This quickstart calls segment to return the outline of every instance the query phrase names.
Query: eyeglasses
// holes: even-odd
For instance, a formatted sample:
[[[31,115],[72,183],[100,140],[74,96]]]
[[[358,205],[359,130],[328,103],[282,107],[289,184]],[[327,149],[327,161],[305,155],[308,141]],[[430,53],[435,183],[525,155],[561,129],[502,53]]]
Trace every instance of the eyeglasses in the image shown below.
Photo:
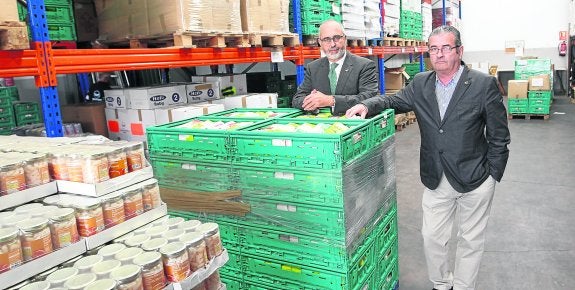
[[[442,54],[446,54],[450,52],[454,49],[461,47],[459,46],[454,46],[452,47],[448,45],[446,45],[439,48],[434,46],[429,48],[428,52],[433,55],[437,54],[440,50],[442,53]]]
[[[331,43],[332,41],[334,42],[338,42],[346,36],[344,35],[334,35],[333,37],[329,37],[319,38],[319,41],[325,44]]]

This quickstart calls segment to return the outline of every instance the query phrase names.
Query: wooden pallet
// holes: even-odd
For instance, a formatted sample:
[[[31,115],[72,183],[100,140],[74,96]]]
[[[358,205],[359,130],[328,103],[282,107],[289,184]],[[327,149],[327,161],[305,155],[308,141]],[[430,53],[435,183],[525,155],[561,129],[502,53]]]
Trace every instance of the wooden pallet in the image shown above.
[[[550,116],[549,114],[508,114],[508,118],[509,120],[516,119],[523,119],[527,120],[534,119],[539,119],[548,120]]]
[[[291,47],[299,45],[299,35],[291,33],[285,34],[276,34],[258,33],[254,33],[249,35],[249,41],[250,45],[258,47],[265,47],[286,46]]]
[[[410,39],[396,38],[395,38],[388,37],[383,39],[383,42],[384,46],[426,46],[427,42],[423,41]]]
[[[366,39],[363,38],[351,39],[348,38],[347,41],[347,45],[350,47],[363,47],[367,45],[367,43]]]
[[[11,21],[0,21],[0,50],[16,50],[29,49],[30,47],[27,28],[25,22]]]
[[[114,40],[99,40],[99,42],[104,48],[109,47],[122,47],[137,48],[160,47],[174,47],[195,48],[199,47],[210,48],[243,47],[250,47],[249,38],[249,34],[238,33],[204,32],[174,32],[176,33],[148,36],[137,36],[124,39]]]

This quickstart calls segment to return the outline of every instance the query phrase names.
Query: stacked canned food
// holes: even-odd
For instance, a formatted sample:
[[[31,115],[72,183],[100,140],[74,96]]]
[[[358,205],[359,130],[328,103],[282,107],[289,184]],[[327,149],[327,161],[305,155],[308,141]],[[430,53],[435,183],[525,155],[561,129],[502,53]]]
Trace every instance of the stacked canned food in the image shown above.
[[[40,257],[79,241],[79,235],[75,217],[75,210],[72,208],[60,208],[53,206],[45,206],[39,203],[31,203],[17,207],[12,211],[0,212],[0,272],[4,272],[16,267],[23,263]]]
[[[75,215],[80,236],[86,237],[91,236],[108,228],[112,227],[152,209],[159,207],[161,202],[157,180],[151,179],[146,181],[98,198],[81,196],[70,194],[58,194],[47,197],[43,199],[43,203],[47,205],[63,207],[70,207],[75,209]]]
[[[51,182],[48,167],[48,156],[45,154],[23,153],[17,152],[0,152],[0,195],[5,195],[12,194],[25,189]]]

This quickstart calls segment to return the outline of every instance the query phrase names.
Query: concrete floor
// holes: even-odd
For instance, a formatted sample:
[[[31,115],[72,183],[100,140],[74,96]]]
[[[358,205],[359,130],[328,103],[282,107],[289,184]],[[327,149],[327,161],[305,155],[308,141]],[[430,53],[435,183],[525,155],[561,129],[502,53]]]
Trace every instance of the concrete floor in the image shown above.
[[[547,120],[538,119],[524,120],[508,120],[511,133],[510,158],[502,181],[496,185],[496,191],[487,234],[486,249],[478,277],[477,290],[520,289],[575,289],[575,106],[564,96],[556,96],[551,108],[551,117]],[[432,284],[428,281],[420,231],[422,214],[421,199],[423,188],[419,176],[419,128],[415,123],[396,133],[396,164],[397,168],[400,282],[400,289],[411,290],[431,290]],[[452,250],[456,240],[451,241]]]

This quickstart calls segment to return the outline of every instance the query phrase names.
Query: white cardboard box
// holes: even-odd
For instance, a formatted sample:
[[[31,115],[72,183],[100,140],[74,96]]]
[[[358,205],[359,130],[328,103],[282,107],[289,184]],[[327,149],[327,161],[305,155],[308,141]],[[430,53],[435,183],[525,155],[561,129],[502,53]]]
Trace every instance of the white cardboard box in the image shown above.
[[[207,82],[209,83],[204,83],[186,84],[187,102],[190,103],[196,103],[220,99],[220,90],[219,83],[215,82]]]
[[[200,116],[204,115],[203,108],[196,106],[188,105],[186,106],[177,107],[173,108],[159,109],[154,110],[155,119],[156,125],[159,125],[191,118]]]
[[[13,207],[27,203],[33,200],[41,198],[57,193],[57,189],[56,182],[52,180],[52,182],[45,184],[33,187],[20,191],[11,194],[0,196],[0,211],[8,208]]]
[[[255,94],[242,95],[231,97],[227,97],[224,99],[224,106],[226,110],[237,108],[277,108],[277,93],[259,93]]]
[[[210,82],[214,82],[218,83],[220,91],[220,98],[230,96],[247,94],[247,83],[245,74],[232,74],[228,75],[216,75],[196,76],[192,76],[192,82],[204,82],[202,83]],[[227,94],[230,88],[235,88],[235,94]]]
[[[186,93],[186,89],[185,85],[168,85],[164,86],[135,88],[124,89],[128,104],[127,108],[134,109],[151,109],[182,105],[187,103]]]
[[[151,166],[148,166],[143,169],[110,179],[109,180],[94,184],[90,184],[77,182],[58,180],[56,181],[58,189],[58,191],[63,192],[95,197],[101,196],[149,179],[153,177],[153,170]]]
[[[120,128],[119,113],[119,109],[105,108],[105,114],[107,127],[108,131],[108,135],[109,139],[114,140],[120,140]]]
[[[127,103],[128,101],[126,97],[125,93],[123,89],[116,89],[112,90],[104,90],[106,107],[109,108],[115,109],[120,108],[127,108]]]
[[[225,109],[223,102],[223,100],[217,100],[210,103],[206,102],[207,103],[197,103],[192,106],[197,107],[201,109],[203,113],[203,115],[206,115],[219,112],[226,110]],[[222,101],[220,102],[222,103],[213,103],[217,101],[218,102]]]

